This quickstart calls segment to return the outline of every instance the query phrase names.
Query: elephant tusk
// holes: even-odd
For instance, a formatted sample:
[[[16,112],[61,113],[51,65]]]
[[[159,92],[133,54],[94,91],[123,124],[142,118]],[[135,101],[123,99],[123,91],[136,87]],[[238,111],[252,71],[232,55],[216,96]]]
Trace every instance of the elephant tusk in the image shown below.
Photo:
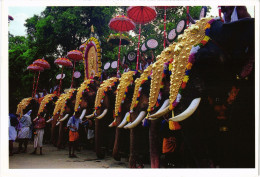
[[[110,124],[109,125],[110,128],[114,127],[113,122],[114,124],[114,121]]]
[[[93,118],[94,117],[94,113],[91,114],[84,117],[88,119],[90,118]]]
[[[124,126],[125,124],[126,126],[127,121],[127,117],[128,117],[130,113],[128,112],[127,112],[124,117],[124,118],[118,126],[118,128],[123,128]]]
[[[49,119],[45,122],[47,123],[51,122],[53,119],[53,117]]]
[[[160,112],[166,108],[168,105],[169,107],[169,99],[165,100],[163,104],[159,110],[155,113],[149,116],[149,117],[154,118],[158,117],[159,114],[160,116]]]
[[[38,119],[38,115],[35,119],[32,120],[35,121]]]
[[[170,112],[169,107],[168,105],[167,107],[162,110],[162,111],[157,114],[156,113],[156,117],[152,116],[154,117],[149,116],[149,120],[155,120],[159,118],[160,117],[161,117],[169,112]]]
[[[123,128],[128,129],[128,128],[131,124],[131,122],[128,123],[128,124],[123,127]]]
[[[145,111],[141,111],[137,118],[134,120],[135,121],[131,123],[126,125],[124,128],[126,128],[131,129],[135,127],[140,123],[141,123],[141,122],[145,117],[147,113]]]
[[[60,122],[59,120],[56,124],[57,127],[60,123]]]
[[[186,119],[192,115],[196,110],[199,105],[199,104],[201,100],[201,98],[195,98],[191,103],[187,109],[183,112],[180,114],[174,117],[169,119],[169,120],[177,122],[182,121]]]
[[[58,121],[61,122],[67,119],[69,115],[70,114],[66,114],[63,118]]]
[[[86,111],[86,110],[85,108],[82,112],[81,117],[80,115],[80,120],[82,120],[85,115]]]
[[[98,119],[102,119],[107,113],[108,109],[105,109],[102,114],[96,117]]]

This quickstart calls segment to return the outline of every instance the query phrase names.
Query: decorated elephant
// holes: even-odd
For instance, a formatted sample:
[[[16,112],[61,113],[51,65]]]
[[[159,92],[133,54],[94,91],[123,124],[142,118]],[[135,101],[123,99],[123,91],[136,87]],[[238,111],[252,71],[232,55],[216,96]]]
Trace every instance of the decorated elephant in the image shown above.
[[[254,40],[254,19],[241,19],[235,22],[225,24],[218,20],[207,18],[196,22],[196,24],[185,30],[184,34],[178,38],[178,42],[174,49],[173,65],[171,73],[169,104],[162,109],[155,115],[149,115],[150,119],[153,120],[167,114],[171,111],[170,115],[175,115],[169,121],[179,122],[184,142],[184,149],[186,150],[185,161],[187,167],[211,167],[254,168],[255,146],[254,141],[255,137],[254,100]]]
[[[37,100],[35,98],[29,97],[30,98],[25,98],[17,105],[17,109],[16,114],[20,117],[22,117],[23,114],[26,113],[30,110],[32,110],[31,116],[30,114],[32,121],[37,115],[37,113],[39,108],[39,104]]]
[[[68,131],[66,131],[66,124],[68,120],[68,117],[72,116],[74,112],[74,108],[76,99],[76,95],[77,91],[76,89],[70,89],[65,93],[60,95],[60,96],[58,100],[55,104],[55,108],[53,112],[53,123],[56,123],[56,126],[51,127],[54,129],[52,132],[56,132],[55,129],[59,129],[58,130],[58,134],[57,139],[57,147],[60,148],[64,148],[67,141],[66,140],[66,136],[67,138]]]
[[[117,86],[119,82],[119,78],[113,77],[112,78],[105,80],[100,86],[97,92],[95,103],[95,149],[97,157],[101,159],[105,157],[106,152],[112,149],[113,143],[114,145],[114,140],[115,128],[109,128],[109,125],[113,120],[114,109],[116,93]]]
[[[127,156],[128,153],[129,155],[129,130],[124,129],[123,126],[127,123],[126,118],[129,113],[132,99],[134,91],[135,85],[135,80],[140,77],[140,72],[130,71],[129,72],[123,73],[120,79],[120,82],[117,88],[115,107],[115,115],[114,113],[115,118],[114,121],[111,126],[116,126],[115,140],[113,150],[113,154],[112,154],[115,160],[119,161],[121,159],[121,155]]]
[[[57,136],[58,136],[58,130],[55,131],[57,131],[57,132],[53,131],[56,129],[53,128],[55,127],[58,116],[52,116],[55,106],[56,101],[58,100],[58,96],[55,94],[46,94],[48,95],[44,96],[43,100],[42,100],[38,111],[38,115],[42,113],[42,112],[46,113],[44,114],[44,118],[45,118],[47,123],[45,127],[44,134],[44,141],[49,141],[56,145]],[[51,122],[51,124],[47,124],[50,122]]]
[[[95,79],[86,79],[77,90],[76,100],[74,110],[74,114],[78,116],[79,114],[79,117],[81,120],[85,118],[91,119],[89,118],[94,118],[94,113],[93,115],[96,94],[100,84],[100,81],[98,77],[93,78]],[[87,139],[88,133],[84,130],[86,130],[85,127],[80,124],[79,131],[80,137],[79,135],[79,140],[80,146],[83,146],[83,142],[87,144]]]

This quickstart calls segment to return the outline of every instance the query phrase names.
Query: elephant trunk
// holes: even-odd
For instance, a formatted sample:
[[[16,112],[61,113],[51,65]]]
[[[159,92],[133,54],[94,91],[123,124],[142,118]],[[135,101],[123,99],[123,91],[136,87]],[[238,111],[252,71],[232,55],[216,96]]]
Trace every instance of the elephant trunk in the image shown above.
[[[103,142],[104,142],[104,139],[102,131],[105,132],[104,127],[101,128],[101,125],[103,121],[101,118],[101,120],[99,119],[95,119],[95,148],[96,154],[99,159],[103,159],[105,156],[105,150]]]
[[[121,137],[122,129],[118,128],[116,128],[115,140],[114,144],[113,151],[112,155],[113,157],[116,161],[120,161],[121,159],[121,157],[119,151],[120,148],[119,147],[120,142],[122,141]]]
[[[152,121],[150,123],[149,134],[150,154],[151,164],[151,168],[159,168],[160,166],[160,158],[162,146],[161,144],[162,140],[161,132],[160,134],[161,119],[156,119],[158,120]]]

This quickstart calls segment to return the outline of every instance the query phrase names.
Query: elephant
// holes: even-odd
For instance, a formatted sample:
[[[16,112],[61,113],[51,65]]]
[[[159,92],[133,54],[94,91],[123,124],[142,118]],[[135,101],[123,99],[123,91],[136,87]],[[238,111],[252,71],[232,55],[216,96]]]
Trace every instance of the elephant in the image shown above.
[[[105,80],[100,86],[97,92],[95,103],[95,149],[96,155],[99,159],[103,159],[108,151],[111,149],[114,143],[114,139],[115,129],[114,127],[110,128],[109,129],[109,124],[113,121],[114,107],[115,103],[116,91],[119,81],[119,78],[113,77],[112,78]]]
[[[32,110],[31,116],[30,114],[32,120],[37,116],[37,112],[39,108],[39,104],[37,100],[35,98],[29,97],[28,98],[24,98],[17,106],[17,109],[16,114],[21,117],[24,114],[22,113],[26,113],[30,110]]]
[[[169,105],[155,115],[150,115],[150,120],[156,120],[156,118],[166,115],[173,110],[175,116],[167,120],[180,123],[181,131],[184,140],[185,158],[186,167],[204,167],[253,168],[255,165],[255,147],[254,102],[254,54],[255,50],[254,41],[254,19],[250,18],[245,19],[241,19],[235,22],[223,24],[220,20],[205,18],[196,22],[196,24],[185,30],[184,34],[178,38],[178,42],[174,50],[173,67],[171,73]]]
[[[74,112],[75,116],[79,116],[80,119],[89,118],[87,119],[94,118],[93,110],[95,101],[96,94],[100,84],[100,79],[99,77],[95,77],[92,79],[86,79],[81,85],[78,89],[76,97],[75,107],[74,108]],[[86,142],[87,144],[87,138],[84,138],[88,135],[87,134],[84,127],[80,124],[79,131],[80,136],[79,138],[79,142],[82,143]],[[79,144],[82,145],[84,144]],[[87,113],[87,117],[86,115]]]
[[[42,100],[38,111],[38,115],[42,113],[42,112],[46,113],[43,115],[45,115],[44,117],[47,123],[44,130],[44,142],[48,142],[49,141],[56,145],[57,136],[58,134],[57,132],[55,133],[54,129],[58,115],[55,116],[51,118],[52,115],[54,110],[56,101],[58,100],[58,96],[55,94],[46,94],[48,95],[44,96],[43,100]],[[51,125],[49,124],[48,123],[51,122]]]
[[[117,89],[116,101],[115,105],[117,114],[115,114],[115,119],[113,123],[112,122],[112,126],[116,126],[115,134],[115,138],[112,155],[115,160],[120,161],[121,159],[121,155],[126,156],[129,154],[129,140],[130,142],[129,135],[129,131],[123,128],[123,126],[127,123],[125,114],[126,115],[130,110],[130,108],[133,95],[135,86],[135,81],[140,77],[140,73],[131,71],[127,73],[124,73],[120,79],[120,83]]]
[[[55,136],[53,137],[57,137],[53,140],[54,145],[58,147],[58,148],[62,148],[64,147],[66,142],[64,138],[65,129],[64,124],[66,124],[68,116],[73,114],[77,90],[75,89],[70,89],[65,93],[60,95],[59,99],[56,101],[55,106],[53,113],[52,119],[51,123],[52,122],[51,132],[55,132]]]

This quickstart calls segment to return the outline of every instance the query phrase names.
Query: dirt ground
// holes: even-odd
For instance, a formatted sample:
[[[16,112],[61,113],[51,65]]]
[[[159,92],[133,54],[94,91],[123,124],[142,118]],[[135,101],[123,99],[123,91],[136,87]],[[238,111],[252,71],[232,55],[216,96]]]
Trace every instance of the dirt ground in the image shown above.
[[[31,141],[28,146],[28,150],[27,153],[14,154],[13,156],[9,156],[9,169],[42,169],[51,168],[49,169],[56,168],[128,168],[128,163],[126,158],[121,158],[121,161],[115,161],[112,156],[107,156],[103,159],[98,159],[94,151],[90,150],[83,149],[75,153],[78,158],[68,158],[68,146],[64,149],[58,149],[50,144],[43,144],[43,155],[39,155],[39,148],[36,155],[32,155],[29,153],[33,152],[33,145]],[[18,148],[18,143],[14,142],[14,153]],[[145,164],[145,168],[150,168],[148,164]]]

